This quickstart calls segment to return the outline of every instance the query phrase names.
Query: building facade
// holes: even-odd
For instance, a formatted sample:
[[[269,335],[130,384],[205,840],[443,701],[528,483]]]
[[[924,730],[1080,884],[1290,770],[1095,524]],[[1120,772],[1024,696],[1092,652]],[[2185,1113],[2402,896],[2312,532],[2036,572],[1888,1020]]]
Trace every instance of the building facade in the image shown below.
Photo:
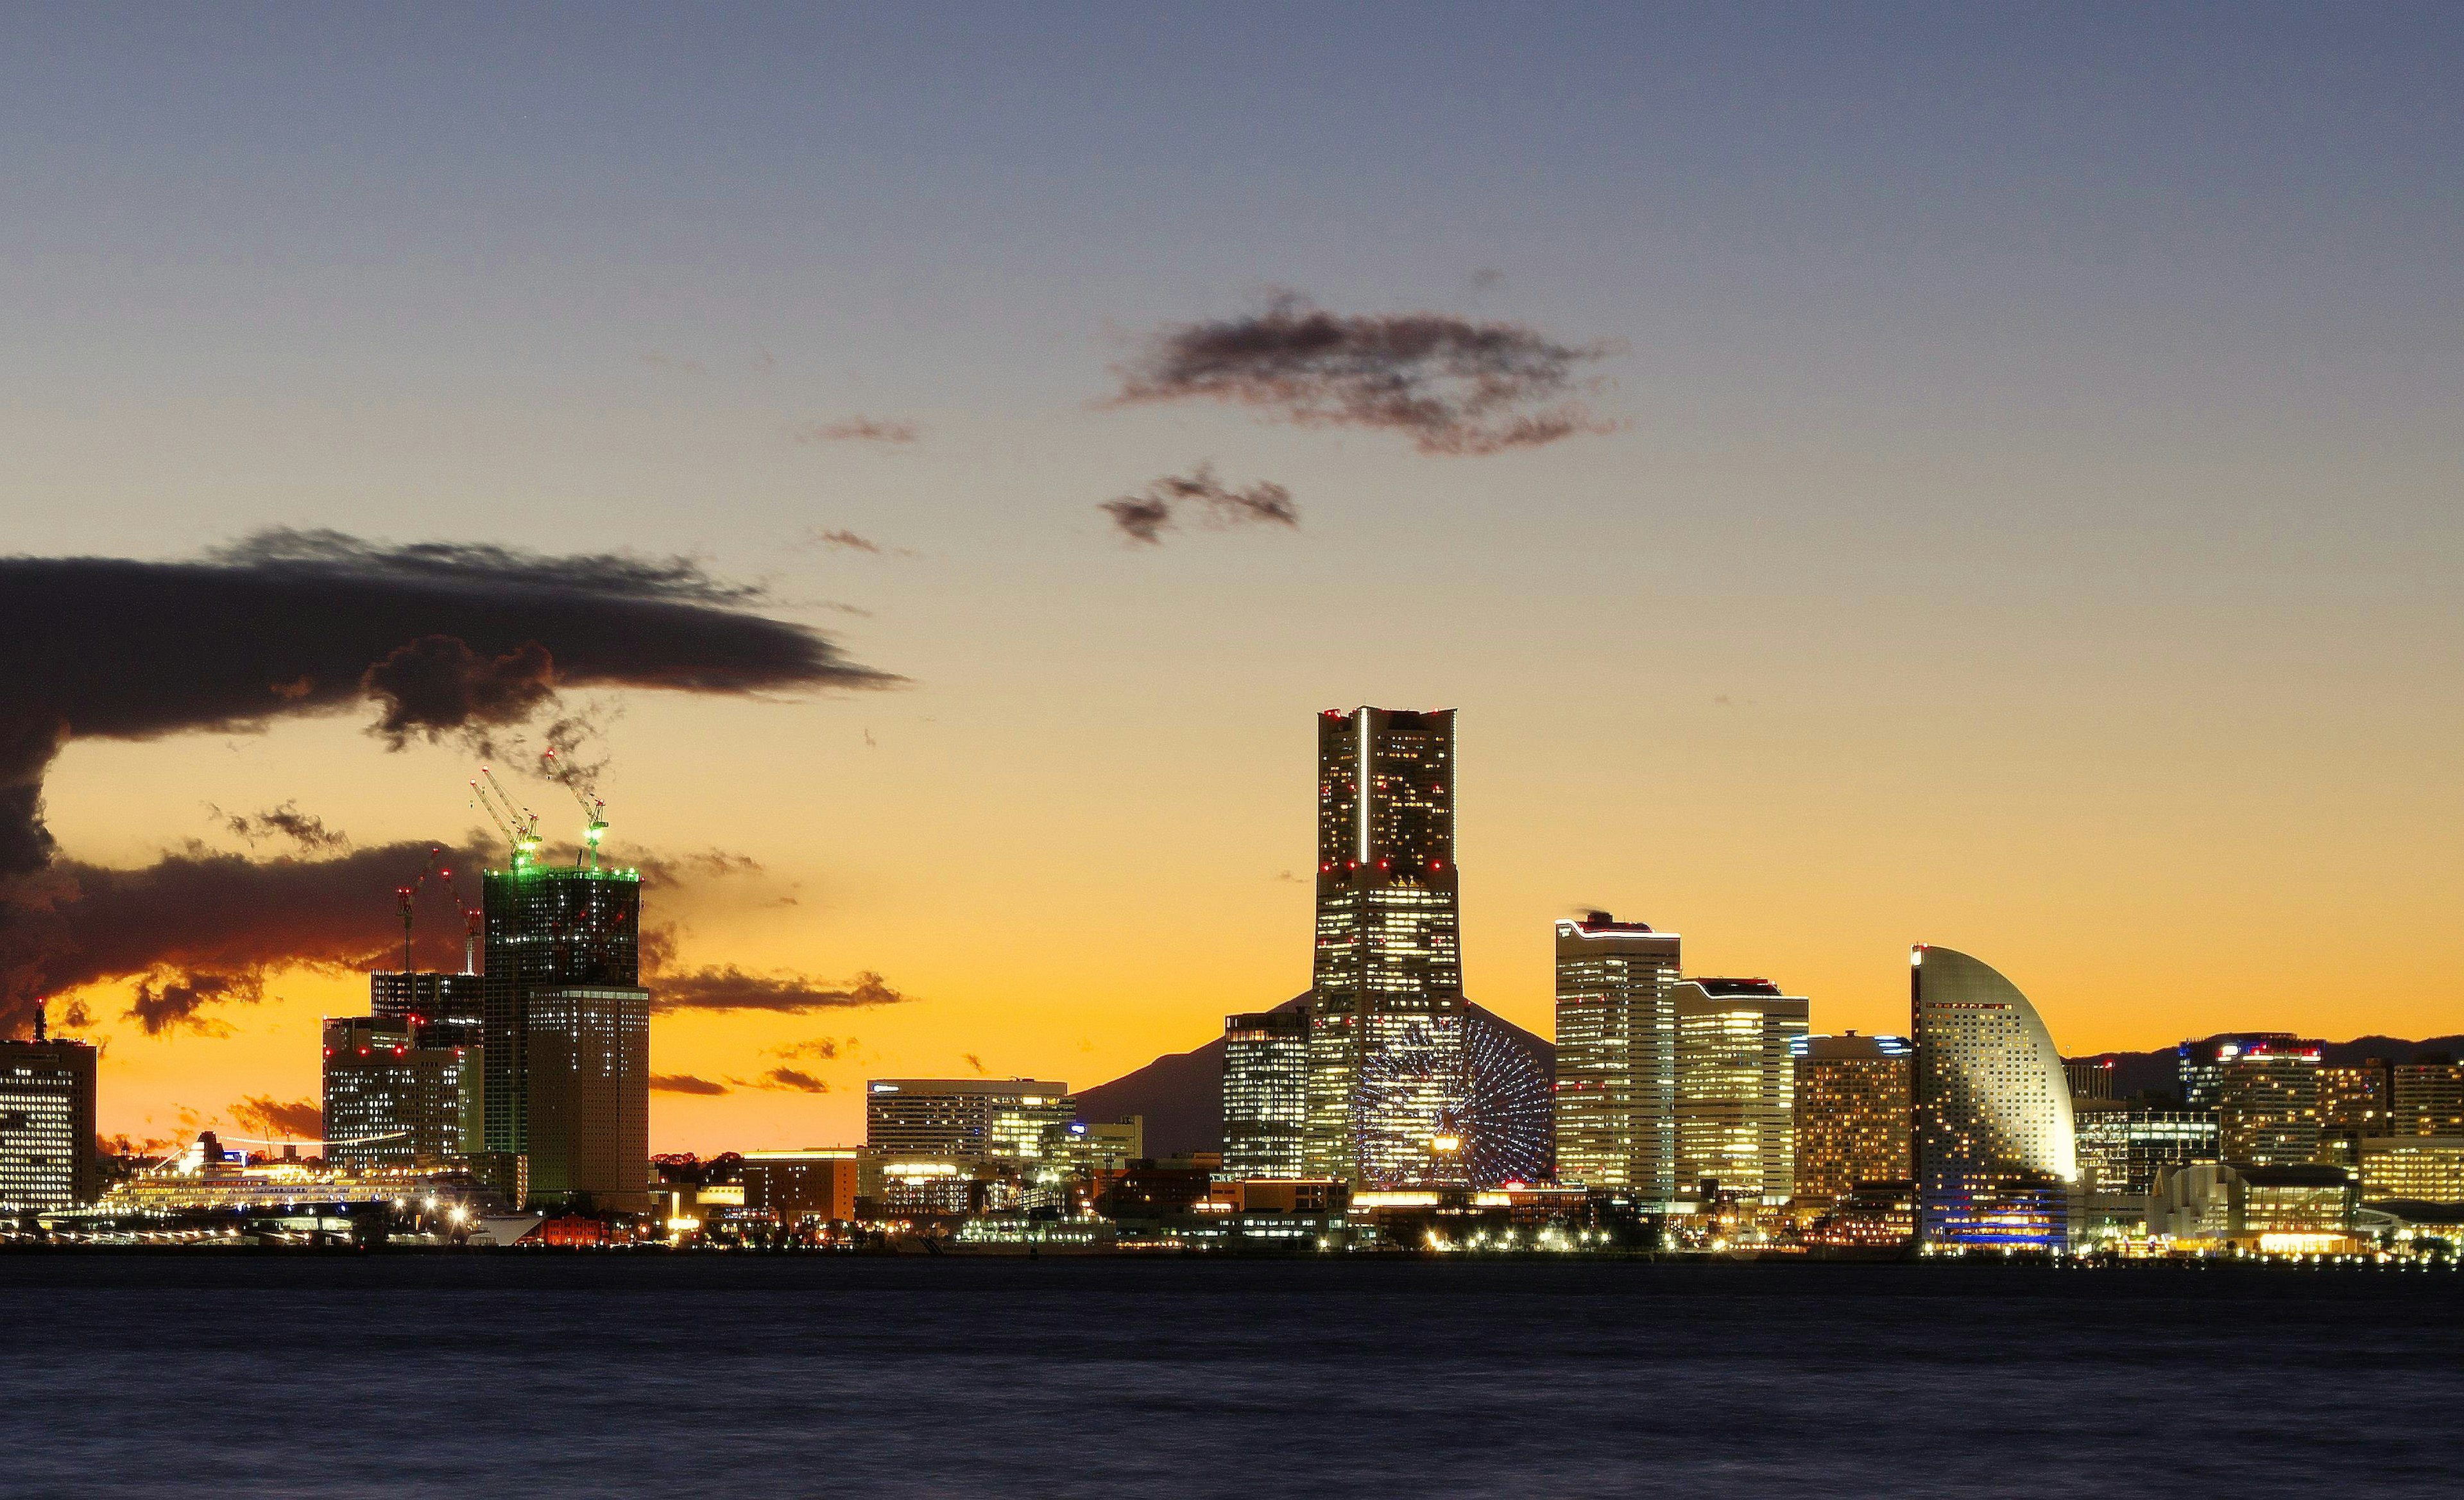
[[[2062,1059],[2035,1008],[2016,986],[1983,961],[1947,948],[1920,945],[1912,951],[1913,1154],[1922,1239],[1932,1245],[2059,1248],[2067,1243],[2067,1196],[2079,1174],[2069,1082]]]
[[[77,1041],[49,1037],[38,1006],[34,1039],[0,1041],[0,1214],[70,1208],[94,1202],[100,1194],[96,1147],[96,1048]]]
[[[327,1017],[322,1027],[321,1096],[326,1160],[339,1169],[358,1171],[380,1166],[437,1167],[465,1160],[483,1148],[484,1048],[421,1046],[421,1031],[407,1016]]]
[[[1906,1183],[1911,1180],[1911,1056],[1905,1038],[1886,1035],[1859,1035],[1853,1031],[1840,1036],[1807,1036],[1797,1046],[1793,1074],[1794,1193],[1799,1201],[1839,1202],[1864,1183]]]
[[[1555,923],[1555,1152],[1558,1180],[1660,1205],[1674,1199],[1678,1186],[1676,986],[1680,978],[1682,938],[1597,913]]]
[[[2419,1058],[2413,1062],[2391,1067],[2391,1113],[2395,1133],[2421,1136],[2464,1136],[2464,1066],[2444,1057]]]
[[[2408,1136],[2365,1137],[2357,1143],[2356,1165],[2361,1196],[2365,1202],[2399,1201],[2444,1203],[2464,1203],[2464,1136]]]
[[[859,1153],[853,1148],[812,1148],[802,1150],[749,1152],[742,1155],[740,1171],[744,1208],[748,1213],[765,1215],[781,1227],[791,1229],[808,1221],[829,1224],[854,1221],[859,1180]]]
[[[2226,1044],[2217,1062],[2214,1107],[2219,1127],[2219,1155],[2223,1160],[2260,1166],[2307,1165],[2321,1155],[2321,1043],[2295,1038],[2271,1038],[2241,1045]]]
[[[1810,1003],[1764,980],[1704,979],[1680,982],[1671,991],[1678,1036],[1676,1105],[1679,1191],[1732,1197],[1741,1203],[1783,1204],[1794,1193],[1793,1079],[1796,1048],[1809,1036]]]
[[[369,974],[371,1015],[407,1021],[414,1028],[414,1046],[477,1048],[485,1044],[485,978],[479,974],[423,971],[377,971]]]
[[[2092,1193],[2147,1196],[2158,1172],[2167,1166],[2218,1160],[2218,1126],[2213,1113],[2145,1107],[2106,1098],[2075,1097],[2073,1101],[2075,1135],[2082,1181]]]
[[[1305,1000],[1268,1011],[1227,1016],[1223,1037],[1222,1074],[1223,1152],[1228,1172],[1246,1179],[1304,1178],[1309,1066],[1309,1013]]]
[[[1318,719],[1317,858],[1306,1153],[1309,1175],[1382,1185],[1462,1181],[1465,1168],[1444,1142],[1461,1140],[1465,1091],[1458,874],[1455,858],[1455,723],[1453,711],[1411,712],[1363,707],[1348,714],[1329,709]]]
[[[903,1078],[869,1080],[867,1094],[867,1150],[880,1158],[970,1163],[1029,1163],[1042,1160],[1075,1116],[1076,1103],[1064,1081]]]

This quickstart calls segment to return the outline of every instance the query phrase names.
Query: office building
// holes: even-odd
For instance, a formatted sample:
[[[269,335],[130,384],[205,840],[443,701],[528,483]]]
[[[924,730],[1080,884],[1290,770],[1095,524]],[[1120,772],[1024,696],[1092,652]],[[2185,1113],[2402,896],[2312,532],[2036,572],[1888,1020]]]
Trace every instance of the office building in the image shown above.
[[[2165,1166],[2218,1160],[2218,1126],[2213,1113],[2141,1106],[2109,1098],[2073,1097],[2075,1141],[2082,1183],[2093,1193],[2143,1197],[2150,1193],[2156,1174]]]
[[[421,1033],[407,1016],[328,1017],[322,1026],[322,1111],[326,1160],[338,1169],[357,1171],[382,1166],[437,1167],[465,1160],[483,1146],[484,1048],[421,1046]]]
[[[2061,1057],[2035,1008],[2019,989],[1986,963],[1947,948],[1920,945],[1912,950],[1913,1151],[1922,1236],[1927,1244],[2054,1248],[2066,1245],[2068,1192],[2079,1177],[2070,1090]]]
[[[854,1221],[859,1176],[859,1154],[855,1147],[748,1152],[742,1155],[739,1172],[743,1196],[742,1206],[748,1214],[762,1215],[788,1230],[809,1221],[826,1224]]]
[[[638,1210],[648,1203],[648,992],[639,985],[640,881],[635,870],[543,866],[518,847],[511,869],[483,874],[486,967],[482,982],[485,1048],[483,1131],[490,1152],[527,1158],[527,1189],[536,1205]]]
[[[2390,1097],[2393,1134],[2444,1136],[2464,1135],[2464,1067],[2442,1056],[2421,1058],[2412,1063],[2392,1066]]]
[[[1268,1011],[1227,1016],[1223,1036],[1222,1075],[1223,1150],[1227,1170],[1244,1179],[1303,1178],[1307,1113],[1309,1037],[1309,1008],[1305,1002]]]
[[[1796,1044],[1793,1074],[1794,1193],[1799,1201],[1838,1202],[1865,1183],[1906,1183],[1911,1180],[1911,1057],[1905,1039],[1888,1035],[1859,1035],[1852,1031],[1840,1036],[1807,1036]]]
[[[1318,719],[1318,824],[1306,1162],[1310,1175],[1373,1185],[1461,1182],[1467,1174],[1461,1148],[1465,1080],[1455,813],[1455,726],[1453,711],[1409,712],[1362,707],[1350,714],[1328,710]]]
[[[2409,1135],[2363,1138],[2357,1142],[2355,1169],[2364,1202],[2399,1201],[2464,1204],[2464,1135],[2427,1136]]]
[[[527,1059],[525,1152],[531,1199],[533,1203],[641,1212],[649,1206],[649,992],[638,987],[565,985],[530,990],[524,1004]]]
[[[0,1215],[75,1207],[94,1202],[100,1192],[96,1151],[96,1048],[78,1041],[49,1037],[44,1010],[38,1001],[33,1039],[0,1041]]]
[[[2313,1163],[2319,1157],[2321,1144],[2320,1072],[2321,1043],[2295,1038],[2270,1037],[2222,1045],[2217,1055],[2214,1104],[2219,1129],[2220,1159],[2258,1166],[2288,1166]]]
[[[2219,1105],[2224,1066],[2248,1049],[2298,1046],[2300,1040],[2292,1033],[2269,1032],[2265,1033],[2223,1033],[2201,1040],[2186,1040],[2177,1047],[2177,1072],[2183,1108],[2194,1110],[2215,1110]]]
[[[1047,1151],[1046,1139],[1065,1133],[1075,1115],[1075,1102],[1064,1082],[1029,1080],[902,1078],[869,1080],[867,1094],[867,1149],[880,1157],[966,1163],[1040,1161]]]
[[[2109,1057],[2065,1059],[2064,1069],[2074,1099],[2089,1099],[2107,1100],[2114,1098],[2115,1060]]]
[[[1785,995],[1777,985],[1761,979],[1701,979],[1680,982],[1670,991],[1677,1026],[1677,1084],[1678,1185],[1681,1192],[1771,1205],[1785,1203],[1793,1194],[1793,1065],[1795,1048],[1809,1034],[1810,1004],[1806,998]]]
[[[2386,1058],[2369,1058],[2357,1065],[2321,1065],[2319,1070],[2320,1114],[2322,1137],[2343,1141],[2393,1134],[2393,1065]]]
[[[1131,1115],[1112,1122],[1071,1121],[1061,1137],[1055,1163],[1069,1180],[1086,1180],[1101,1174],[1124,1171],[1133,1161],[1146,1157],[1142,1115]]]
[[[371,1015],[403,1020],[412,1024],[416,1047],[475,1048],[485,1045],[484,977],[478,974],[422,971],[377,971],[369,974]]]
[[[1560,1181],[1619,1194],[1655,1207],[1672,1201],[1678,1188],[1677,1090],[1677,1027],[1673,993],[1680,972],[1682,938],[1595,912],[1582,918],[1555,922],[1555,1168]]]

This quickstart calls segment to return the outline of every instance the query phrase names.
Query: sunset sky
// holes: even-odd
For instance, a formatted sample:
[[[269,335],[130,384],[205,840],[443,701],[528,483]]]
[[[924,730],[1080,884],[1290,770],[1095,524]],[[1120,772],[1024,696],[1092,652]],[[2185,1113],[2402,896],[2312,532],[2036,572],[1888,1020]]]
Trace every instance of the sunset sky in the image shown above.
[[[1551,919],[1593,905],[1683,935],[1690,972],[1764,975],[1812,998],[1816,1030],[1905,1028],[1907,945],[1947,943],[1994,964],[2035,998],[2065,1051],[2154,1047],[2229,1027],[2417,1036],[2463,1030],[2464,619],[2464,11],[2451,6],[2132,8],[1114,7],[752,12],[730,8],[19,9],[0,20],[0,488],[13,555],[190,561],[273,526],[570,555],[686,556],[902,687],[739,694],[568,688],[600,715],[612,837],[685,875],[645,893],[687,964],[887,983],[903,1004],[662,1015],[652,1066],[729,1092],[652,1095],[653,1149],[713,1151],[860,1140],[864,1077],[976,1071],[1100,1083],[1307,986],[1315,712],[1361,704],[1458,709],[1466,991],[1546,1036]],[[135,869],[191,839],[265,859],[299,851],[225,821],[290,804],[366,847],[471,834],[473,752],[450,737],[389,752],[360,701],[240,731],[70,741],[42,784],[62,859]],[[1115,400],[1176,329],[1265,316],[1287,292],[1360,325],[1406,313],[1514,328],[1574,355],[1578,430],[1494,453],[1431,452],[1410,430],[1210,399]],[[364,977],[295,967],[155,1035],[125,1019],[134,979],[81,990],[103,1057],[102,1129],[156,1136],[318,1092],[318,1017],[365,1007]],[[1233,492],[1282,485],[1299,520],[1182,518],[1144,544],[1098,507],[1206,463]],[[365,889],[367,948],[398,933],[388,880]],[[577,831],[563,792],[526,782],[554,841]],[[760,1086],[789,1061],[828,1092]]]

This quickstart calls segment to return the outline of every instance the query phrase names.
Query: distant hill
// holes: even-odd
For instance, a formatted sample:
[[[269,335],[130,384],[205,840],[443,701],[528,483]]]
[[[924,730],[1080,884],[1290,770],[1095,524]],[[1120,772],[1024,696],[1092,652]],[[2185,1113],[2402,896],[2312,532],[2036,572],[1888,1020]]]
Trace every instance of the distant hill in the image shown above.
[[[1078,1118],[1088,1121],[1113,1121],[1132,1114],[1144,1115],[1144,1144],[1150,1156],[1160,1157],[1191,1152],[1219,1152],[1221,1148],[1221,1075],[1223,1044],[1220,1035],[1189,1052],[1162,1055],[1148,1065],[1112,1081],[1078,1092]],[[1474,1004],[1469,1008],[1504,1029],[1550,1076],[1554,1077],[1554,1045]],[[1272,1008],[1285,1011],[1306,1003],[1306,993]]]
[[[2464,1036],[2452,1035],[2415,1041],[2370,1034],[2347,1042],[2323,1044],[2322,1062],[2336,1066],[2349,1066],[2375,1057],[2401,1063],[2426,1056],[2448,1059],[2464,1056]],[[2171,1093],[2178,1092],[2177,1049],[2168,1048],[2150,1051],[2116,1051],[2080,1054],[2073,1060],[2111,1060],[2115,1065],[2115,1096],[2123,1099],[2149,1090]]]

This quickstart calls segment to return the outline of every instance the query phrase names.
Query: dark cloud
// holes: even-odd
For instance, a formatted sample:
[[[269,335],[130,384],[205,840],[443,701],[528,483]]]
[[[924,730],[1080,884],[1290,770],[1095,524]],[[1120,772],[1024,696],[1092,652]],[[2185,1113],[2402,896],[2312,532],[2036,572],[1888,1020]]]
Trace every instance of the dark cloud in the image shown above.
[[[293,965],[345,973],[399,964],[401,934],[393,893],[427,868],[436,844],[397,842],[322,858],[288,856],[262,859],[193,847],[139,869],[118,870],[59,860],[37,875],[19,878],[0,915],[0,1035],[32,1011],[35,999],[107,981],[138,981],[128,1016],[152,1034],[173,1027],[217,1032],[204,1009],[259,1001],[267,973]],[[457,915],[440,909],[420,924],[416,953],[432,964],[459,967],[463,928]],[[455,871],[479,869],[484,855],[475,848],[445,846],[436,862]]]
[[[830,1092],[830,1086],[825,1080],[795,1069],[777,1066],[753,1082],[752,1087],[771,1090],[815,1093]]]
[[[857,441],[902,445],[913,444],[922,436],[921,429],[910,422],[879,419],[860,415],[833,423],[815,423],[797,429],[792,436],[800,443]]]
[[[970,1052],[961,1054],[963,1059],[976,1074],[982,1075],[987,1072],[985,1065],[978,1054]]]
[[[770,1055],[785,1058],[814,1058],[822,1060],[834,1060],[841,1055],[842,1045],[838,1038],[821,1037],[802,1042],[784,1045],[767,1049]],[[851,1037],[846,1045],[852,1046],[854,1041]]]
[[[877,556],[892,556],[911,559],[920,555],[910,548],[887,546],[845,528],[821,529],[817,527],[806,534],[804,543],[841,551],[853,551]],[[848,606],[833,606],[848,612],[864,615],[870,612]]]
[[[321,1110],[316,1101],[308,1099],[287,1102],[263,1095],[247,1097],[230,1107],[229,1115],[242,1129],[254,1131],[266,1138],[297,1138],[312,1141],[320,1139],[324,1129]]]
[[[1099,505],[1131,540],[1149,545],[1159,543],[1162,532],[1175,526],[1179,516],[1195,511],[1203,524],[1218,529],[1243,524],[1268,523],[1296,528],[1299,515],[1287,487],[1265,480],[1244,489],[1232,489],[1217,478],[1211,464],[1201,463],[1188,474],[1164,476],[1152,482],[1139,495],[1116,498]]]
[[[724,1095],[731,1092],[726,1084],[688,1074],[655,1074],[651,1076],[649,1087],[651,1091],[696,1095]]]
[[[797,974],[767,976],[752,974],[732,964],[681,971],[663,967],[646,973],[645,983],[651,991],[653,1011],[710,1010],[756,1010],[784,1013],[804,1013],[819,1010],[869,1007],[906,1003],[913,998],[891,987],[878,973],[863,972],[842,985]]]
[[[290,840],[305,854],[338,853],[348,849],[351,842],[345,833],[325,824],[319,816],[301,812],[294,800],[254,814],[231,814],[208,803],[208,810],[220,826],[253,848],[264,839],[279,836]]]
[[[1204,398],[1251,407],[1296,425],[1367,428],[1405,433],[1422,452],[1452,455],[1483,454],[1545,444],[1577,433],[1612,430],[1580,399],[1599,384],[1578,372],[1620,348],[1610,342],[1567,345],[1518,323],[1474,320],[1436,312],[1339,316],[1287,293],[1255,315],[1161,328],[1133,361],[1116,369],[1123,382],[1112,406]]]
[[[155,562],[105,558],[0,558],[0,871],[20,874],[41,869],[55,847],[41,818],[43,778],[58,751],[73,739],[143,739],[188,732],[258,730],[278,717],[342,712],[373,698],[380,711],[374,729],[390,743],[481,732],[554,707],[561,691],[606,686],[729,695],[893,686],[899,679],[855,663],[812,629],[759,614],[761,590],[716,580],[693,562],[609,555],[550,556],[465,542],[377,546],[339,533],[273,530],[189,562]]]

